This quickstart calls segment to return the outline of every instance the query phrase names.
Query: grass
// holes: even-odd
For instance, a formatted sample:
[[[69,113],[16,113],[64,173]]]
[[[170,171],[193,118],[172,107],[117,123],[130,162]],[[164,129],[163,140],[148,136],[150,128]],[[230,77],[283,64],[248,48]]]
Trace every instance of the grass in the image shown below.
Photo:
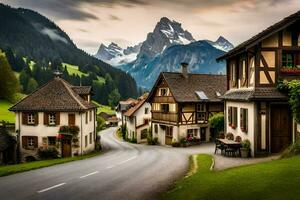
[[[161,195],[161,199],[182,199],[221,200],[232,200],[237,199],[250,200],[254,199],[275,200],[287,199],[291,200],[296,199],[300,199],[300,192],[299,188],[300,178],[300,156],[252,165],[238,167],[216,172],[210,170],[212,162],[212,157],[209,155],[202,155],[198,155],[197,161],[198,169],[195,174],[179,181],[169,193]]]
[[[15,121],[15,116],[14,112],[11,112],[7,110],[13,105],[8,101],[4,100],[0,100],[0,121],[4,121],[3,120],[10,123],[14,123]]]
[[[100,155],[100,152],[94,152],[89,154],[81,156],[64,158],[55,159],[51,160],[47,160],[37,161],[26,163],[12,165],[0,166],[0,177],[22,172],[36,169],[46,167],[64,163],[73,161],[80,160]]]
[[[97,114],[100,114],[101,112],[105,112],[109,114],[115,114],[115,110],[112,110],[110,106],[102,105],[94,101],[92,102],[97,105],[98,106],[99,106],[97,110]]]
[[[78,66],[66,63],[62,63],[63,67],[66,66],[69,74],[72,75],[79,75],[80,77],[84,76],[88,76],[88,74],[83,72],[79,71],[79,67]],[[95,82],[98,82],[102,84],[106,83],[105,82],[105,79],[102,77],[98,76],[97,78],[99,79]]]

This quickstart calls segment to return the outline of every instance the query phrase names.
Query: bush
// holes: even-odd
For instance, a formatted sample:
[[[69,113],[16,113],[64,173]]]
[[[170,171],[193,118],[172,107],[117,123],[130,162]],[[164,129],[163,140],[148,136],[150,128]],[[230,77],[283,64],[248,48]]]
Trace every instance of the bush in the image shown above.
[[[125,125],[124,125],[120,127],[120,131],[122,135],[123,140],[125,140],[126,142],[127,138],[127,129]]]
[[[216,114],[215,114],[209,118],[209,122],[210,126],[216,130],[217,132],[218,133],[224,130],[224,114],[222,113],[218,113]]]
[[[297,155],[299,155],[300,153],[300,138],[299,138],[294,142],[296,143],[291,144],[283,153],[281,157],[285,158],[287,157],[291,157]]]
[[[147,144],[150,145],[157,145],[158,143],[158,138],[157,137],[153,138],[152,137],[150,134],[147,138]]]
[[[250,150],[251,146],[251,144],[249,140],[247,139],[243,140],[241,143],[241,147],[246,149]]]
[[[26,162],[31,162],[36,161],[36,158],[33,156],[26,156],[25,159]]]
[[[137,143],[137,139],[135,138],[133,138],[129,140],[131,143]]]
[[[105,121],[102,117],[98,116],[97,119],[97,129],[96,127],[97,131],[98,132],[99,132],[105,129],[106,129]]]
[[[53,159],[58,158],[58,154],[59,154],[58,150],[54,147],[48,147],[46,148],[39,148],[38,150],[38,154],[41,159]]]
[[[171,147],[180,147],[180,143],[178,141],[174,140],[173,140],[171,145],[173,146]]]

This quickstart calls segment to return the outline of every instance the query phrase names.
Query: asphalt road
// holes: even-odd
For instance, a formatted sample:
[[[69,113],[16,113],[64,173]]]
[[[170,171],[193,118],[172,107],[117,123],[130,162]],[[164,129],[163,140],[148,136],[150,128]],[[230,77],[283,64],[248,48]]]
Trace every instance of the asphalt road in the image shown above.
[[[99,199],[103,200],[110,199],[156,199],[158,193],[164,191],[176,180],[183,176],[186,172],[188,168],[188,154],[194,153],[168,147],[152,146],[131,144],[120,141],[114,136],[115,128],[106,129],[102,134],[102,144],[106,150],[102,155],[84,160],[67,163],[17,174],[4,177],[0,177],[0,200],[15,199],[73,199]]]

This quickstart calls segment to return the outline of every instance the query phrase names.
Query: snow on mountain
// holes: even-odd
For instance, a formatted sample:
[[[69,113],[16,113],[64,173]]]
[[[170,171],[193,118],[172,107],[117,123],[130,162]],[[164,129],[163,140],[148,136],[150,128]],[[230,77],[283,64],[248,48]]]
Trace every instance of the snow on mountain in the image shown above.
[[[228,41],[228,40],[221,36],[215,41],[215,42],[207,40],[207,42],[214,46],[214,47],[223,51],[227,52],[234,48],[233,44]]]

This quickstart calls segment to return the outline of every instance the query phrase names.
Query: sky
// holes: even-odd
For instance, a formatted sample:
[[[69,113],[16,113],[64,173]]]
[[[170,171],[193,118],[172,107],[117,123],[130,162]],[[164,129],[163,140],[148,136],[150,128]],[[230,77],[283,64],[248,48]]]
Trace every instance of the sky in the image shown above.
[[[196,40],[208,39],[215,40],[221,35],[236,45],[242,42],[285,17],[300,10],[300,0],[0,0],[0,2],[16,7],[21,7],[34,10],[44,15],[53,21],[62,29],[66,32],[78,47],[91,54],[95,54],[102,42],[106,45],[113,41],[123,47],[134,45],[145,40],[148,33],[153,31],[154,27],[161,17],[166,17],[181,23],[183,28],[191,33]]]

